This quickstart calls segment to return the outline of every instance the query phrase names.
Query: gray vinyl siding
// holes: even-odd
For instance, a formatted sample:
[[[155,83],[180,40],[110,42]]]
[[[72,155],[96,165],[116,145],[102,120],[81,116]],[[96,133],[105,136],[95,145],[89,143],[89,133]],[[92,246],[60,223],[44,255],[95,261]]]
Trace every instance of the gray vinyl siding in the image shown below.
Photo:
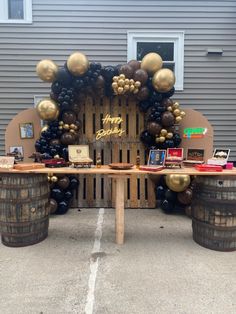
[[[134,30],[170,30],[185,31],[184,66],[184,91],[176,92],[174,98],[179,100],[182,107],[196,109],[206,115],[215,128],[215,147],[231,148],[231,160],[236,160],[236,1],[174,1],[159,1],[121,0],[117,1],[103,0],[80,1],[76,0],[33,0],[33,24],[15,25],[0,24],[0,154],[4,154],[4,134],[6,126],[11,118],[20,111],[33,106],[33,95],[49,95],[50,84],[41,82],[35,73],[35,65],[42,59],[52,59],[61,67],[72,52],[78,50],[86,54],[90,61],[100,62],[104,65],[113,64],[121,64],[127,62],[127,30]],[[223,56],[206,56],[207,48],[223,48]]]

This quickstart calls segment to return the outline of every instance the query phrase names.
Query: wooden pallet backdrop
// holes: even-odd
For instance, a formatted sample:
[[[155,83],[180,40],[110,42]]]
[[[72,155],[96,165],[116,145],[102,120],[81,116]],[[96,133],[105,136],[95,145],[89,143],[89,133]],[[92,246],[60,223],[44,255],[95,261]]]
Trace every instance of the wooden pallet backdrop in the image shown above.
[[[100,153],[102,158],[102,164],[108,165],[113,162],[127,162],[136,164],[136,156],[140,154],[141,164],[145,164],[147,160],[147,153],[139,138],[140,134],[144,129],[144,114],[140,112],[135,101],[117,97],[113,99],[105,97],[100,99],[87,98],[81,109],[78,116],[83,125],[80,137],[80,144],[88,144],[90,148],[90,156],[95,162],[98,153]],[[106,176],[98,175],[79,175],[80,184],[76,196],[74,197],[73,206],[86,207],[110,207],[114,206],[114,186],[112,186],[111,179]],[[132,175],[126,180],[125,195],[125,208],[154,208],[156,203],[155,201],[154,184],[147,176]],[[112,135],[96,141],[96,131],[103,128],[108,129],[118,125],[110,124],[102,124],[102,120],[108,113],[113,117],[120,117],[124,120],[118,126],[126,131],[121,137]]]

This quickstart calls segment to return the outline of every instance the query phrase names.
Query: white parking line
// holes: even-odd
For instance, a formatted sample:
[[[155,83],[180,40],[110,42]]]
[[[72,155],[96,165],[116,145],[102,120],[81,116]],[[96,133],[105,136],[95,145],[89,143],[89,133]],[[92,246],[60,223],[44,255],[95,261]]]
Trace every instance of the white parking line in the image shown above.
[[[99,263],[99,257],[95,258],[91,257],[90,260],[90,274],[88,282],[88,288],[87,299],[85,309],[85,314],[92,314],[94,305],[95,297],[94,298],[96,280]],[[97,227],[95,231],[95,238],[93,248],[91,254],[98,253],[100,250],[101,243],[102,231],[104,216],[104,208],[100,208],[98,216],[97,225]]]

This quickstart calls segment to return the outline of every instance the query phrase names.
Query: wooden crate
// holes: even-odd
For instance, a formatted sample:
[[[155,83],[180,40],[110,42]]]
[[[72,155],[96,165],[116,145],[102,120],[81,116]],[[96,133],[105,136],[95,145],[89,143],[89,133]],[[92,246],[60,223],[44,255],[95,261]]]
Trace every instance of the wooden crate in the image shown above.
[[[144,128],[144,114],[140,112],[134,100],[123,98],[118,98],[110,99],[106,97],[99,99],[87,98],[77,118],[81,119],[83,125],[80,137],[80,144],[88,144],[90,148],[90,157],[95,161],[98,153],[100,153],[102,158],[102,164],[108,164],[112,162],[127,162],[135,164],[137,155],[140,155],[141,164],[145,164],[147,160],[147,153],[139,138],[140,134]],[[114,206],[114,187],[112,184],[111,179],[106,176],[98,175],[79,175],[80,185],[73,202],[73,206],[86,207],[109,207]],[[125,208],[154,208],[156,204],[153,181],[144,175],[133,175],[127,178],[125,190]],[[108,129],[115,125],[106,124],[102,125],[102,120],[108,113],[112,117],[116,117],[120,116],[123,120],[119,126],[126,131],[121,137],[115,135],[96,140],[96,131],[103,128]]]

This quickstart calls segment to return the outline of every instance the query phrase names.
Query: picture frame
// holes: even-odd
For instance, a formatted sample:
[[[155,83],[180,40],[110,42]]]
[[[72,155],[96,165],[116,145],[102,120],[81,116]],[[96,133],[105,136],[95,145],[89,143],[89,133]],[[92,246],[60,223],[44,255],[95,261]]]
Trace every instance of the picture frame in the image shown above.
[[[23,161],[24,157],[23,147],[21,146],[10,146],[9,149],[9,155],[13,156],[15,157],[15,161]]]
[[[4,156],[0,156],[0,169],[12,169],[14,166],[14,162],[15,158],[14,157]]]
[[[20,138],[23,139],[30,139],[34,138],[34,127],[32,122],[28,122],[24,123],[20,123],[19,127],[20,129]]]
[[[149,155],[148,162],[148,166],[156,167],[160,166],[164,166],[165,165],[166,151],[164,150],[150,150]]]
[[[214,149],[213,156],[213,158],[218,159],[223,159],[228,160],[230,152],[230,149]]]
[[[69,161],[73,163],[88,162],[92,161],[91,160],[89,157],[89,146],[87,145],[68,145],[68,147]]]

